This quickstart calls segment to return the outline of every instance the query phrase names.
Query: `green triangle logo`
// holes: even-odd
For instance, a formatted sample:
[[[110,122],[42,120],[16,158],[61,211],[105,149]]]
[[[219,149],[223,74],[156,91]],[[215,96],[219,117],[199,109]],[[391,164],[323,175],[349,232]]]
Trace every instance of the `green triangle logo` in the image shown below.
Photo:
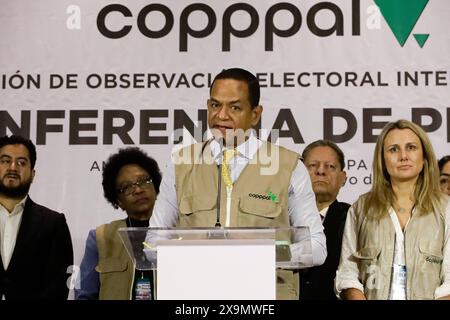
[[[420,47],[423,48],[423,47],[429,36],[429,34],[413,34],[413,35],[415,38]]]
[[[376,4],[379,8],[383,16],[397,40],[402,47],[408,38],[429,0],[374,0]]]

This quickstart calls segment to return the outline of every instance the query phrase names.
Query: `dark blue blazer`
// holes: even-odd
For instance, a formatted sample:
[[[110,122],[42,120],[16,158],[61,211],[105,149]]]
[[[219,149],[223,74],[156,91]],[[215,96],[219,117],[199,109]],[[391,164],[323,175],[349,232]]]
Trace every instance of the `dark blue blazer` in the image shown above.
[[[67,299],[69,290],[66,282],[70,274],[67,273],[67,268],[73,264],[73,251],[71,237],[64,215],[37,204],[28,198],[26,202],[13,253],[6,271],[0,261],[0,300],[4,293],[6,299]]]

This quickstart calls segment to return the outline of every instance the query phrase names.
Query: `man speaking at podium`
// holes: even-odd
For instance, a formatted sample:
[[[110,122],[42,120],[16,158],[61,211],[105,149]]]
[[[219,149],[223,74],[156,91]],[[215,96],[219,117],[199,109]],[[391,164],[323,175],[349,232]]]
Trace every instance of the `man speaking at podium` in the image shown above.
[[[248,71],[237,68],[223,70],[215,78],[210,89],[210,97],[207,102],[208,112],[208,126],[215,138],[185,147],[175,155],[175,163],[163,177],[160,194],[156,202],[150,222],[151,227],[212,227],[216,226],[229,227],[274,227],[309,226],[311,237],[312,254],[306,264],[319,265],[324,262],[326,255],[326,242],[316,205],[308,173],[297,153],[258,139],[253,128],[259,123],[263,107],[259,105],[260,87],[257,78]],[[277,299],[298,299],[299,289],[298,274],[287,270],[277,270]]]

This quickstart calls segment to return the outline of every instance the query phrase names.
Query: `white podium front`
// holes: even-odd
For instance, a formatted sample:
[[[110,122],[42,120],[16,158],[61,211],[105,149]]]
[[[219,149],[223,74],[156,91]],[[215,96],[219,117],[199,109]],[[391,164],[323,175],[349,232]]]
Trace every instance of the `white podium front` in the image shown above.
[[[299,269],[311,266],[301,261],[310,261],[311,247],[309,229],[305,227],[293,227],[291,228],[193,228],[188,229],[174,228],[120,228],[119,234],[137,270],[156,270],[156,300],[276,300],[276,269]]]
[[[242,300],[276,300],[275,246],[275,241],[267,239],[244,239],[242,240],[181,240],[176,242],[172,241],[161,241],[158,246],[157,298],[161,300],[231,300],[235,299]]]

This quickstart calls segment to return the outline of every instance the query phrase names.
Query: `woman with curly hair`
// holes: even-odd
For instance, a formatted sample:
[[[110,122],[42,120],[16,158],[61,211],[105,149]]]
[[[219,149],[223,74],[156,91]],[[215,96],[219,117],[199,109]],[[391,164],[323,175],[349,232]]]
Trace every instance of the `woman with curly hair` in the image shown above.
[[[115,209],[121,208],[128,216],[124,219],[116,220],[90,231],[86,243],[85,253],[80,268],[80,289],[75,290],[75,298],[81,300],[85,299],[116,300],[143,299],[151,299],[152,275],[149,271],[136,271],[133,263],[129,257],[117,231],[121,227],[148,227],[153,208],[161,181],[161,175],[157,162],[138,148],[125,148],[110,156],[104,167],[102,184],[105,198]]]

